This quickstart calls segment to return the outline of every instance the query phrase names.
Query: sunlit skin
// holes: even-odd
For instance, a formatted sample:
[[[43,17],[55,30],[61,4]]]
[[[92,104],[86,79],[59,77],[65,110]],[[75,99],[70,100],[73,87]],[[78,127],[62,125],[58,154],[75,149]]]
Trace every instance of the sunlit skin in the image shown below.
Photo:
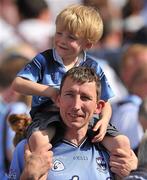
[[[64,62],[65,66],[76,62],[79,55],[82,51],[91,47],[91,44],[87,42],[87,41],[82,38],[78,38],[70,33],[70,32],[58,29],[58,25],[57,27],[54,39],[54,45],[58,53]]]
[[[80,84],[74,81],[69,77],[67,77],[62,88],[61,94],[58,99],[58,102],[60,106],[60,113],[63,120],[67,127],[65,138],[68,139],[72,140],[73,143],[78,144],[82,141],[86,134],[88,125],[90,120],[92,117],[94,113],[99,113],[101,110],[101,103],[103,103],[103,101],[101,101],[97,102],[97,100],[96,87],[95,82],[87,82],[83,84]],[[76,140],[75,136],[76,137],[78,138]]]

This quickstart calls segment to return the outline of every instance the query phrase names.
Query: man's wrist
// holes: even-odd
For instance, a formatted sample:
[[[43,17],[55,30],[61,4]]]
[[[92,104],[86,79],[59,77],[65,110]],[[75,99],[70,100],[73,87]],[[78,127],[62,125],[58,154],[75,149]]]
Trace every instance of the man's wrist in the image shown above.
[[[38,180],[39,178],[34,174],[30,174],[28,173],[29,171],[24,170],[20,178],[20,180]]]

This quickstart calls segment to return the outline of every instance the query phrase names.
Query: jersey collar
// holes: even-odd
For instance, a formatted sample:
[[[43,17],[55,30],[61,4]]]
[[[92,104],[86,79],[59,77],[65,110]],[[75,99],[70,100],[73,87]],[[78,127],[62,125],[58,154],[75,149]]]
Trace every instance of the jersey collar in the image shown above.
[[[54,60],[58,62],[59,63],[64,66],[63,60],[62,59],[59,55],[55,48],[53,48],[53,54]],[[82,52],[79,56],[77,63],[76,62],[75,66],[79,66],[79,64],[85,61],[86,61],[86,53],[87,52],[83,51]]]

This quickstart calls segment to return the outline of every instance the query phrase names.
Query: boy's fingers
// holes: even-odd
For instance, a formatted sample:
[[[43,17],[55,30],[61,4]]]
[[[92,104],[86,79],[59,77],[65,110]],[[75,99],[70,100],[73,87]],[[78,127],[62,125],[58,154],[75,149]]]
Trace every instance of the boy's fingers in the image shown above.
[[[97,131],[100,127],[102,125],[98,123],[93,127],[93,131]]]
[[[48,143],[44,145],[41,149],[42,152],[47,151],[49,151],[52,147],[53,146],[49,143]]]
[[[100,135],[96,136],[92,139],[93,144],[95,142],[99,142],[103,140],[104,136],[105,135],[102,135],[98,136]]]

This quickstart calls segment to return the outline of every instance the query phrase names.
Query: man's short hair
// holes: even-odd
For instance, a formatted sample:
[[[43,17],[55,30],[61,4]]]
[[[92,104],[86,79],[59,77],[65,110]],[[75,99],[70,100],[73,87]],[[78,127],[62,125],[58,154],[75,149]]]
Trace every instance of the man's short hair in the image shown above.
[[[83,84],[87,82],[95,82],[96,86],[97,101],[98,100],[99,100],[101,93],[101,85],[100,80],[94,69],[93,69],[89,67],[86,67],[80,66],[78,67],[74,67],[67,71],[67,72],[62,79],[60,87],[60,93],[61,95],[62,88],[66,79],[68,78],[66,77],[69,77],[74,81],[80,84]]]

